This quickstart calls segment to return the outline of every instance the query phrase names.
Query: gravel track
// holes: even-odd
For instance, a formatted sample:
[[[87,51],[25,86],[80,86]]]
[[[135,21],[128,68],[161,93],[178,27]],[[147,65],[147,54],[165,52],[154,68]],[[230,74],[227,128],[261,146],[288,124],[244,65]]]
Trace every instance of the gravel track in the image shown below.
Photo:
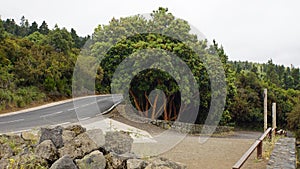
[[[216,137],[212,137],[208,139],[205,143],[201,144],[199,142],[199,136],[189,135],[172,149],[158,156],[169,158],[174,161],[182,163],[187,165],[188,169],[230,169],[242,156],[262,133],[258,132],[246,131],[237,131],[227,136]],[[150,124],[146,124],[138,123],[131,121],[121,116],[117,111],[113,111],[110,115],[110,118],[149,132],[152,135],[156,135],[164,131],[164,130],[156,126]],[[266,169],[267,160],[256,160],[256,150],[250,157],[244,165],[242,169]]]

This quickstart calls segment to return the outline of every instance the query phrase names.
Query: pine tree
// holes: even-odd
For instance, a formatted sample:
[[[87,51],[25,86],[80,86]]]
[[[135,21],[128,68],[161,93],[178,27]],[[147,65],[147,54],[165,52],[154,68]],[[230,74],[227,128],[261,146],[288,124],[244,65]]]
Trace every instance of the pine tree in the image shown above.
[[[300,73],[299,68],[292,68],[291,73],[292,78],[293,76],[294,81],[293,88],[296,89],[300,90],[300,83],[299,85],[300,79]]]
[[[23,16],[22,16],[21,20],[20,25],[21,26],[17,27],[16,35],[23,37],[27,35],[28,35],[29,31],[29,23],[27,19]]]
[[[38,31],[38,24],[34,21],[31,25],[29,29],[29,34],[31,34],[37,31]]]
[[[7,32],[12,34],[15,35],[16,35],[16,33],[18,26],[15,22],[14,19],[7,19],[4,23],[3,21],[3,25],[6,32],[7,30]]]
[[[49,33],[49,29],[47,24],[44,20],[39,28],[39,32],[42,34],[47,35]]]
[[[270,82],[271,83],[276,84],[274,85],[280,86],[279,76],[278,75],[276,71],[275,65],[272,60],[272,59],[268,61],[266,75],[266,80]]]
[[[0,18],[0,42],[4,39],[5,35],[4,37],[4,28],[1,17]]]
[[[77,48],[81,48],[81,46],[82,46],[80,37],[79,37],[76,32],[72,27],[71,31],[71,35],[73,39],[74,43],[74,47]]]

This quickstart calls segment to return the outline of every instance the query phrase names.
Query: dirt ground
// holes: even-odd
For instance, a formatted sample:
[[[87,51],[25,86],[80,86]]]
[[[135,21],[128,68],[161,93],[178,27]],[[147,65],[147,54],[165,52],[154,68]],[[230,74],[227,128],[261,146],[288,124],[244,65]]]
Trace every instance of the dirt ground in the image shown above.
[[[238,138],[240,139],[232,138],[210,138],[205,144],[200,144],[198,141],[199,138],[195,136],[187,136],[184,140],[171,150],[161,155],[163,157],[179,162],[186,164],[189,169],[230,169],[240,158],[248,149],[254,141],[254,139],[246,139]],[[247,161],[242,168],[245,169],[265,169],[267,161],[262,161],[256,160],[256,151]]]
[[[160,155],[161,157],[165,157],[174,161],[182,163],[186,165],[188,169],[230,169],[242,156],[250,147],[261,134],[262,133],[256,132],[241,131],[237,131],[232,134],[226,136],[218,137],[212,137],[208,139],[205,143],[201,144],[199,142],[199,137],[197,136],[189,135],[172,149]],[[152,135],[156,135],[160,133],[165,130],[158,127],[148,124],[144,124],[133,122],[121,116],[117,113],[113,113],[110,118],[138,128],[144,130],[148,131]],[[256,160],[256,150],[252,155],[246,162],[242,168],[245,169],[266,169],[267,160]]]

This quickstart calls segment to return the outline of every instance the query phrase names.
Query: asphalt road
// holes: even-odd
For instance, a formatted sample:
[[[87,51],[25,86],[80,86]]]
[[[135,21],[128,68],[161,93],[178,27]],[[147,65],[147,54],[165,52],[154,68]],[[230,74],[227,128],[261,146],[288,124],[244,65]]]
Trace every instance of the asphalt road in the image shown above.
[[[104,96],[94,96],[85,98],[81,98],[74,101],[73,100],[56,105],[39,109],[16,114],[14,113],[10,115],[0,116],[0,133],[17,132],[39,127],[43,126],[62,125],[66,124],[73,123],[90,119],[106,113],[120,102],[122,101],[122,97],[115,95],[106,95]]]

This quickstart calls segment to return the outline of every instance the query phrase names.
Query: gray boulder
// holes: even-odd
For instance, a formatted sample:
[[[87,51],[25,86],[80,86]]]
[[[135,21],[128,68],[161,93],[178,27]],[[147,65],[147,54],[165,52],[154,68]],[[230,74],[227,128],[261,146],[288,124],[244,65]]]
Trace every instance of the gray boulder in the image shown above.
[[[98,150],[97,150],[87,155],[82,159],[77,160],[75,161],[79,169],[105,169],[106,165],[106,161],[105,158],[102,153]]]
[[[51,169],[78,169],[74,162],[73,162],[72,158],[71,158],[68,156],[64,156],[62,157],[55,162],[54,162],[50,168]]]
[[[117,169],[125,168],[126,166],[126,160],[130,159],[127,157],[121,156],[114,153],[110,153],[105,156],[107,164],[106,169],[114,169],[119,168]]]
[[[131,151],[132,143],[133,143],[133,139],[127,133],[121,132],[115,131],[117,132],[107,132],[105,136],[105,143],[104,148],[106,151],[113,152],[118,154],[122,154],[127,153]]]
[[[72,140],[76,137],[76,133],[72,131],[68,130],[63,130],[62,135],[63,143],[64,145],[71,141]]]
[[[102,130],[100,129],[94,129],[90,130],[86,131],[86,132],[91,139],[96,143],[97,147],[98,150],[99,148],[104,146],[105,144],[105,137]]]
[[[64,147],[63,147],[58,150],[59,152],[59,156],[61,157],[67,155],[74,159],[77,158],[81,158],[85,156],[87,154],[97,149],[97,146],[95,142],[89,138],[88,134],[84,133],[82,133],[69,142],[64,145]]]
[[[144,160],[138,159],[128,159],[127,162],[127,169],[144,169],[147,165],[148,167],[148,162]]]
[[[75,133],[76,136],[85,132],[87,130],[80,125],[71,125],[67,127],[66,126],[65,130],[71,131]]]
[[[147,165],[145,169],[155,169],[159,168],[164,169],[184,169],[188,168],[184,165],[180,163],[174,162],[162,157],[158,158],[154,158],[149,160],[149,165]]]
[[[51,140],[57,149],[58,148],[64,147],[63,146],[63,141],[62,136],[63,128],[60,126],[58,126],[52,129],[48,128],[41,128],[41,134],[39,142],[39,144],[44,141],[47,140]]]
[[[32,141],[36,142],[40,140],[39,139],[38,133],[34,133],[33,131],[25,131],[21,133],[21,138],[26,141]]]
[[[55,146],[52,142],[51,140],[45,140],[36,147],[35,154],[40,157],[47,160],[52,161],[56,160],[57,158],[57,150]]]

